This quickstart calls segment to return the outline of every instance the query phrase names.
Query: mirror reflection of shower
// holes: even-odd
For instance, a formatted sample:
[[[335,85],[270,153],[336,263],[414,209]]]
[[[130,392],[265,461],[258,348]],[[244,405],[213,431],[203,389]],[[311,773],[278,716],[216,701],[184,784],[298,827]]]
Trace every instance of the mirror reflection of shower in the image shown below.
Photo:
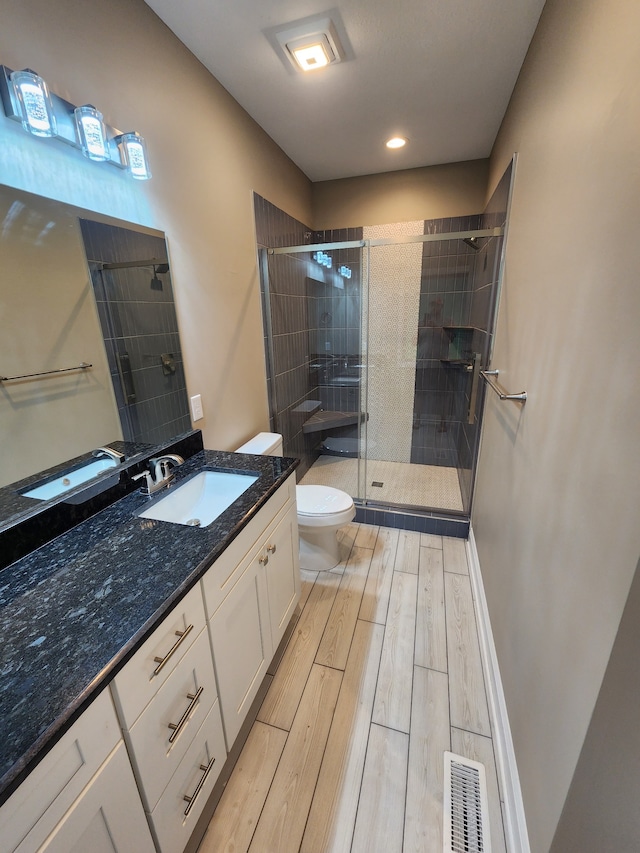
[[[155,444],[191,429],[184,371],[167,248],[164,238],[88,220],[80,220],[105,347],[107,351],[114,396],[126,440]]]

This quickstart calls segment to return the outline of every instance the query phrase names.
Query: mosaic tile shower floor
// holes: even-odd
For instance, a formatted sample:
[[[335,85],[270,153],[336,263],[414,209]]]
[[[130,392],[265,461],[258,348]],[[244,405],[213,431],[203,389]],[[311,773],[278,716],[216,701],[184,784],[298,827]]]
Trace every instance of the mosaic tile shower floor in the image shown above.
[[[367,460],[366,467],[367,498],[384,503],[435,508],[445,510],[464,511],[456,468],[374,460]],[[301,480],[301,484],[328,485],[342,490],[354,497],[358,496],[358,460],[353,458],[346,459],[327,455],[319,457]],[[372,486],[373,482],[382,483],[382,486]]]

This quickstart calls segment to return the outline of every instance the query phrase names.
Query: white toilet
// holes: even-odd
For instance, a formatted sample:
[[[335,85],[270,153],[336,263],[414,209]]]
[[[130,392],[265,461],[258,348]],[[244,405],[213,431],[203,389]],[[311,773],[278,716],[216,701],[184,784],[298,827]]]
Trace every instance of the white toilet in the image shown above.
[[[300,566],[311,571],[319,571],[332,569],[340,563],[339,543],[337,537],[338,529],[352,521],[356,513],[355,506],[351,497],[345,492],[328,486],[312,485],[297,485],[296,490],[297,514],[300,544]],[[236,452],[278,456],[283,456],[283,443],[281,434],[262,432],[238,448]]]

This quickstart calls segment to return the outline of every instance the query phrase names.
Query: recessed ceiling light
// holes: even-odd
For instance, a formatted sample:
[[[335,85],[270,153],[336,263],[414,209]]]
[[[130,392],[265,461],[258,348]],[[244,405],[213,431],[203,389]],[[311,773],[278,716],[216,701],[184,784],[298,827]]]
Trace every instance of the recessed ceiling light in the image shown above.
[[[392,149],[396,149],[404,147],[407,143],[407,139],[403,137],[396,136],[391,138],[385,143],[387,148]]]

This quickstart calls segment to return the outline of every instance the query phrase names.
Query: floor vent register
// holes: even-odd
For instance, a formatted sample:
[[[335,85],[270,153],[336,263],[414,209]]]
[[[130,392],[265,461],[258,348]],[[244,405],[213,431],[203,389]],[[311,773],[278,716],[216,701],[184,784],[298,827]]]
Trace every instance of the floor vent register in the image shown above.
[[[468,759],[450,752],[444,752],[444,808],[443,853],[491,853],[485,768],[483,764]]]

